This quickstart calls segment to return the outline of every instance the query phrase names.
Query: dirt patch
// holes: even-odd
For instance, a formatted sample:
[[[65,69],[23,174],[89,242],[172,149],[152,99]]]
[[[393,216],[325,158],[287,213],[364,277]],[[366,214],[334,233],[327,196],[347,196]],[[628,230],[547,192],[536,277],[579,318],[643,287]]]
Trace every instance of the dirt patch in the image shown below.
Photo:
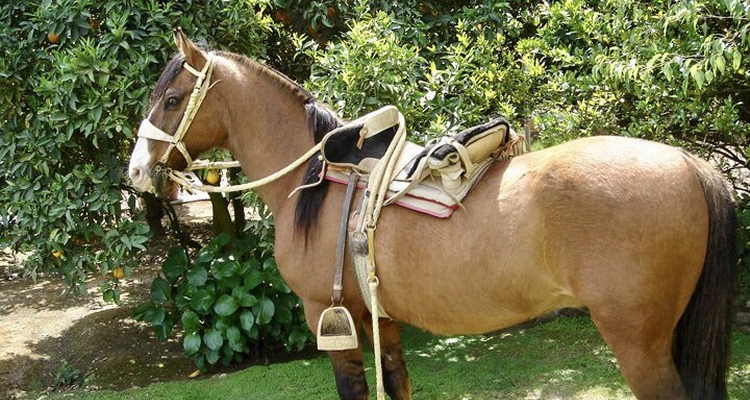
[[[121,281],[122,296],[120,306],[102,302],[98,289],[100,283],[96,278],[87,283],[90,291],[87,296],[75,298],[64,293],[65,283],[53,278],[41,277],[35,282],[20,279],[15,271],[19,259],[6,251],[0,253],[0,352],[0,399],[17,399],[29,397],[25,393],[53,389],[58,378],[69,379],[78,372],[84,375],[88,387],[120,390],[135,386],[145,386],[155,382],[186,379],[196,369],[192,360],[184,355],[179,336],[166,341],[158,341],[149,326],[132,319],[132,310],[148,298],[151,281],[173,241],[167,240],[152,246],[141,258],[140,267],[128,278]],[[185,229],[193,237],[202,242],[211,236],[211,210],[209,201],[198,201],[177,208]]]

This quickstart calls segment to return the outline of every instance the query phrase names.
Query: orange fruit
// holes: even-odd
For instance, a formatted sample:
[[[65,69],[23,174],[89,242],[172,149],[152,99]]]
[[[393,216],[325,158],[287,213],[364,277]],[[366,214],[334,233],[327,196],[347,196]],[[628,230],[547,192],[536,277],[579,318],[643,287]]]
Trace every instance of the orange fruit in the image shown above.
[[[112,272],[114,278],[119,280],[120,279],[124,278],[124,271],[122,267],[115,267]]]
[[[55,44],[59,43],[59,36],[57,33],[53,32],[49,32],[47,35],[47,38],[50,44]]]
[[[214,185],[219,182],[220,178],[220,176],[219,172],[215,169],[209,169],[206,174],[206,178],[205,178],[208,183]]]

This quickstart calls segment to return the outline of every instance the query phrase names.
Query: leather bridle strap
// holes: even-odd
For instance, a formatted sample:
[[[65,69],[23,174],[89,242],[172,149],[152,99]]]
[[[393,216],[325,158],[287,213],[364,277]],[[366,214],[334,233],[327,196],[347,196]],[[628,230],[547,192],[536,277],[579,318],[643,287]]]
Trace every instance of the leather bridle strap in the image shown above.
[[[181,120],[174,135],[170,135],[153,125],[147,118],[143,120],[138,132],[138,137],[160,141],[168,142],[169,146],[159,161],[160,164],[166,165],[168,159],[171,153],[172,149],[177,148],[186,160],[188,167],[192,164],[193,160],[182,140],[196,115],[207,93],[218,81],[211,85],[210,80],[214,65],[214,57],[209,54],[206,58],[206,62],[200,72],[185,62],[182,66],[197,78],[196,82]]]
[[[333,292],[331,300],[334,305],[341,304],[342,300],[343,280],[343,269],[347,238],[349,216],[354,193],[360,176],[356,172],[352,171],[349,176],[347,187],[343,202],[339,227],[339,231],[337,239],[337,249],[334,264],[335,269],[333,287]]]

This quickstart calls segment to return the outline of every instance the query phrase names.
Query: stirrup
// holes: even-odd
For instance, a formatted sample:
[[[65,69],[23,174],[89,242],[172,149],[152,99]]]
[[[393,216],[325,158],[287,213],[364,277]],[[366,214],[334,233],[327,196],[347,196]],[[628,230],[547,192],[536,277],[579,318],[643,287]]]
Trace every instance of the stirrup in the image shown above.
[[[357,334],[351,314],[344,306],[332,306],[322,312],[318,323],[317,334],[317,349],[323,351],[336,351],[356,349],[358,346]]]

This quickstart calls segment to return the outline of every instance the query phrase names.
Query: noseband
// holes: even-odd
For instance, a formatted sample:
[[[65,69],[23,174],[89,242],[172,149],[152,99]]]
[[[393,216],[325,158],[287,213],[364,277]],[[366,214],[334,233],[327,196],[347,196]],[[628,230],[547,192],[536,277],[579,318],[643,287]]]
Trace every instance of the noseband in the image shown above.
[[[170,143],[169,146],[159,161],[157,165],[166,165],[172,150],[175,148],[182,154],[189,168],[194,162],[188,151],[185,144],[182,140],[190,126],[202,103],[207,93],[218,81],[212,85],[210,82],[211,75],[213,71],[214,59],[213,55],[208,55],[204,67],[199,71],[191,66],[186,62],[183,64],[184,68],[197,77],[194,88],[189,98],[188,103],[182,118],[174,135],[170,135],[155,126],[146,118],[142,122],[138,131],[138,137]]]

